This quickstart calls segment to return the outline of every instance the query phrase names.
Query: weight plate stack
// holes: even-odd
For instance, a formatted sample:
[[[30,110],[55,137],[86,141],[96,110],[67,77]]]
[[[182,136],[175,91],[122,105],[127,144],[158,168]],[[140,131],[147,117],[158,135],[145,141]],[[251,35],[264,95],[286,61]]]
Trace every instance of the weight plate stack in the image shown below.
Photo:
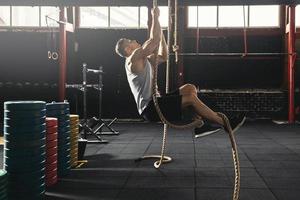
[[[46,187],[49,187],[56,184],[57,182],[57,163],[58,155],[57,151],[58,141],[58,132],[57,134],[58,128],[58,122],[57,118],[53,118],[47,117],[46,120],[47,132],[46,136],[47,140],[46,147],[47,147],[46,154]]]
[[[8,196],[7,191],[8,183],[7,172],[3,170],[0,169],[0,199],[3,200],[8,200]]]
[[[79,131],[79,115],[70,115],[70,125],[71,133],[70,137],[71,153],[71,167],[75,167],[77,166],[78,158],[78,149]]]
[[[70,114],[69,103],[67,102],[54,102],[46,104],[47,116],[48,117],[58,118],[57,119],[57,133],[58,131],[57,140],[57,169],[58,177],[63,177],[69,174],[71,168],[70,163]]]
[[[9,101],[4,103],[4,167],[7,172],[7,194],[9,199],[37,199],[42,197],[45,192],[45,175],[46,153],[46,126],[45,122],[46,116],[46,103],[42,101]],[[0,197],[3,195],[0,191]]]

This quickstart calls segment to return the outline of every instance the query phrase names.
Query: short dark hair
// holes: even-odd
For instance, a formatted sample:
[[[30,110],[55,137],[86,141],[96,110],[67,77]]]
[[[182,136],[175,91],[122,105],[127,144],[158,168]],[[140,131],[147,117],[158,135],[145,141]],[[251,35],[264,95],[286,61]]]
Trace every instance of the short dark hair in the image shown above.
[[[122,38],[120,39],[119,39],[116,45],[115,50],[118,55],[122,57],[126,57],[125,47],[125,43],[127,39],[126,38]]]

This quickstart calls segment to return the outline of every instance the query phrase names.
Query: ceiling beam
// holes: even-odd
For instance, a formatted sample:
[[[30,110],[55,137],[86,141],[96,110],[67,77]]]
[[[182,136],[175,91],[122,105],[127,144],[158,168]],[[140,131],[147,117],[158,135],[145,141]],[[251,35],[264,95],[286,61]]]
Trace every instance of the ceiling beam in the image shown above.
[[[146,5],[152,6],[152,0],[125,0],[127,1],[121,0],[0,0],[0,6],[6,6],[10,5],[15,6],[148,6]],[[179,5],[237,5],[274,5],[278,4],[287,5],[296,4],[300,4],[300,0],[189,0],[185,1],[179,1]],[[167,5],[167,0],[158,0],[158,5]]]

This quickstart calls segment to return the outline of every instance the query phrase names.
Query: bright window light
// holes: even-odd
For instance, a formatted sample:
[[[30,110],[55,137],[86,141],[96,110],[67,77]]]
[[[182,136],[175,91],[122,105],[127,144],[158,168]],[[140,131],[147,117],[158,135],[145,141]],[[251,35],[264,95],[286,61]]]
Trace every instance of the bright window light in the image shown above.
[[[140,28],[147,28],[148,26],[148,8],[146,7],[140,7]]]
[[[248,9],[246,5],[244,9],[243,6],[219,6],[219,27],[244,27],[244,11],[245,9],[245,26],[247,26],[247,11]]]
[[[159,6],[160,14],[159,20],[160,22],[161,27],[168,27],[169,17],[168,11],[168,7],[166,6]]]
[[[80,10],[80,27],[101,28],[99,27],[108,27],[108,7],[81,7]]]
[[[198,9],[198,27],[217,27],[217,6],[199,6]]]
[[[250,6],[250,20],[249,18],[250,23],[250,27],[279,27],[279,6],[277,5],[269,5],[267,6]]]
[[[137,28],[138,26],[138,7],[129,7],[126,6],[122,7],[110,7],[110,26],[112,27]]]
[[[41,26],[57,27],[60,25],[56,22],[59,21],[59,8],[57,7],[41,7]]]
[[[10,26],[10,6],[0,6],[0,26]]]
[[[197,6],[188,6],[188,27],[192,28],[196,28],[198,26],[197,21]]]
[[[21,6],[13,6],[12,9],[12,26],[25,26],[32,27],[39,26],[39,7]]]
[[[299,27],[300,25],[300,18],[299,20],[300,16],[300,7],[298,4],[296,7],[296,12],[295,10],[296,14],[296,22],[295,22],[297,27]]]

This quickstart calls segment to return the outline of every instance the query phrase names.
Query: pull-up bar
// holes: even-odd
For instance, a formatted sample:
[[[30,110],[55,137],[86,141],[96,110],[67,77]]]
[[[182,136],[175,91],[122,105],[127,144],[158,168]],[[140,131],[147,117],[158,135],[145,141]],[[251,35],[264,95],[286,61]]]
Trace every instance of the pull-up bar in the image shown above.
[[[288,53],[272,52],[274,53],[271,52],[267,53],[178,53],[178,56],[239,56],[243,57],[250,56],[280,56],[291,55],[295,55],[295,53]],[[173,53],[169,55],[175,56],[177,56]]]

